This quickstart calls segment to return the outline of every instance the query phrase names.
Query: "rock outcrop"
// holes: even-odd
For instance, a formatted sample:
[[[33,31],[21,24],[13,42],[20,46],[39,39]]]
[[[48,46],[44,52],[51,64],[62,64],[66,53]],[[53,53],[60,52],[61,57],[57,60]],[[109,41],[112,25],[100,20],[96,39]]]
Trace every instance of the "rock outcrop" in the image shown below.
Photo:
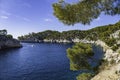
[[[120,37],[119,34],[120,34],[120,30],[115,31],[113,34],[110,35],[111,39],[112,37],[117,39],[118,38]]]
[[[105,52],[104,57],[103,59],[107,61],[109,63],[112,61],[116,62],[114,64],[114,65],[109,66],[109,68],[104,70],[103,70],[96,75],[96,76],[91,79],[92,80],[120,80],[120,53],[118,51],[120,50],[114,51],[102,41],[98,40],[97,42],[96,40],[96,44],[101,46],[102,48],[103,46],[104,54]]]
[[[17,48],[22,47],[22,46],[18,40],[11,38],[7,38],[7,36],[3,35],[1,36],[0,37],[0,51],[2,49],[13,48]]]
[[[101,46],[102,47],[105,54],[104,53],[104,58],[103,59],[109,62],[114,61],[117,63],[120,62],[120,55],[119,50],[114,51],[110,48],[112,47],[107,46],[105,43],[105,42],[99,40],[95,42],[96,44]]]
[[[63,39],[53,39],[55,40],[51,39],[47,39],[41,40],[33,39],[21,40],[21,42],[29,42],[27,43],[36,42],[34,43],[38,42],[38,43],[42,42],[55,43],[53,42],[58,43],[74,43],[78,42],[87,43],[94,43],[95,41],[84,39],[80,39],[76,38],[71,40]]]

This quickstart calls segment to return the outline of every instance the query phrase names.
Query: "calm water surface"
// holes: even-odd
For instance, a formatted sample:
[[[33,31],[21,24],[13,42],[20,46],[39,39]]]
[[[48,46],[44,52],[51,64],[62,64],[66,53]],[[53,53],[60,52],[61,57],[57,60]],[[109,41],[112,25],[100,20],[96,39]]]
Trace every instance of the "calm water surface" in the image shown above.
[[[0,51],[0,80],[76,80],[76,75],[78,75],[78,72],[70,71],[69,66],[69,61],[67,57],[66,56],[66,49],[72,46],[72,44],[67,44],[43,43],[21,43],[23,44],[23,48],[18,49],[14,49],[5,51]]]

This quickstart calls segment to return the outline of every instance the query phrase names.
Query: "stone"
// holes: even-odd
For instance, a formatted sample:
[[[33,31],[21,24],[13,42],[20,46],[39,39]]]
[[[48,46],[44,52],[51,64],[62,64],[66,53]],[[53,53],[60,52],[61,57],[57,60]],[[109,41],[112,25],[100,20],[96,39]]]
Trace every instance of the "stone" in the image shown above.
[[[6,37],[5,36],[3,37],[0,36],[0,51],[1,49],[12,48],[17,48],[22,47],[22,46],[18,40],[14,39],[9,39]]]

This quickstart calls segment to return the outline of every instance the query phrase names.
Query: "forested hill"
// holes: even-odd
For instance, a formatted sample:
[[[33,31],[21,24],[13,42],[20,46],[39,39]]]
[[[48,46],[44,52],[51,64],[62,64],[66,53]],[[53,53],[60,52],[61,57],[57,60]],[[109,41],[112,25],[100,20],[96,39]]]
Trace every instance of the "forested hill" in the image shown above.
[[[46,40],[53,40],[51,41],[60,40],[64,40],[73,41],[75,39],[79,39],[79,40],[83,39],[92,40],[97,40],[99,39],[103,41],[108,42],[108,40],[111,41],[111,40],[114,41],[114,38],[110,36],[111,34],[119,30],[120,30],[120,22],[115,23],[117,24],[111,24],[103,26],[101,26],[88,30],[73,30],[60,32],[56,31],[47,30],[42,32],[34,33],[30,33],[27,35],[22,36],[18,37],[19,40],[24,41],[34,41],[38,42]]]

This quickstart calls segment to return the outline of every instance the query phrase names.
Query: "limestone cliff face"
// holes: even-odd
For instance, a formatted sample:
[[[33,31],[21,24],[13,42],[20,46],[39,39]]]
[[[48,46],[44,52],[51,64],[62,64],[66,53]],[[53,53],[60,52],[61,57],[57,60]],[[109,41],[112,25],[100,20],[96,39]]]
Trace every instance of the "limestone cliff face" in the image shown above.
[[[15,48],[22,47],[22,46],[18,40],[11,38],[10,39],[5,36],[0,36],[0,51],[2,49],[11,48]]]
[[[102,48],[103,46],[104,54],[105,52],[104,57],[103,59],[109,62],[113,61],[114,60],[116,64],[120,62],[120,52],[119,54],[120,49],[119,49],[115,51],[112,50],[111,47],[107,46],[105,43],[105,42],[99,40],[95,42],[96,44],[101,46]]]
[[[32,42],[46,42],[55,43],[53,42],[58,43],[74,43],[78,42],[87,43],[94,43],[95,41],[84,39],[80,39],[76,38],[71,40],[63,39],[47,39],[41,40],[33,39],[21,40],[21,42],[29,42],[27,43]]]
[[[115,31],[112,35],[111,33],[110,37],[112,37],[118,39],[120,36],[119,37],[120,30]]]
[[[112,51],[114,50],[110,49],[110,47],[106,45],[103,41],[98,40],[97,42],[96,40],[96,44],[102,46],[105,54],[104,53],[104,58],[103,59],[109,62],[110,62],[114,60],[115,64],[114,62],[114,65],[108,67],[108,69],[103,70],[96,75],[96,76],[91,79],[92,80],[120,80],[120,55],[117,49],[117,51]]]

